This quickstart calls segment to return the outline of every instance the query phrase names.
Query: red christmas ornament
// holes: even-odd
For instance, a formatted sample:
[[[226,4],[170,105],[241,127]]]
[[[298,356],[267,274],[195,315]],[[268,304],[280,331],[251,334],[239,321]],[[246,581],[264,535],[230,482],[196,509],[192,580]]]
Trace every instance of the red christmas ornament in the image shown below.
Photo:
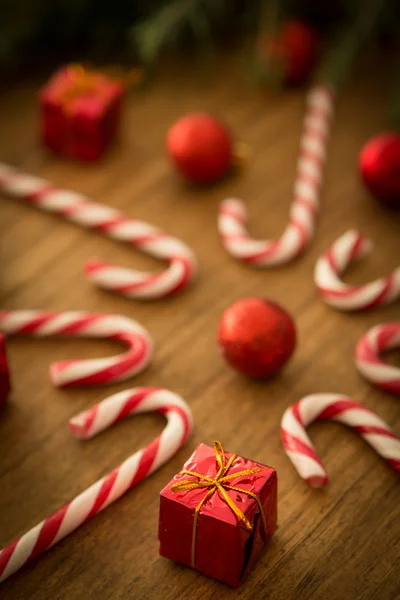
[[[219,324],[218,341],[229,364],[239,371],[251,377],[265,379],[277,373],[292,355],[296,344],[296,333],[293,321],[289,314],[282,308],[273,302],[260,298],[250,297],[238,301],[232,305],[225,311]]]
[[[284,23],[280,31],[273,37],[261,39],[259,54],[261,60],[264,58],[271,62],[273,67],[281,74],[285,83],[292,84],[297,84],[301,83],[309,77],[317,61],[319,52],[319,38],[318,34],[310,25],[298,20],[291,20]]]
[[[183,117],[173,124],[167,135],[167,149],[177,168],[187,180],[200,184],[213,183],[222,177],[231,169],[233,162],[233,146],[230,133],[226,127],[211,115],[204,113],[193,113]]]
[[[361,150],[359,158],[359,167],[361,175],[367,187],[373,196],[384,205],[393,208],[400,209],[400,134],[393,132],[379,134],[368,141]]]

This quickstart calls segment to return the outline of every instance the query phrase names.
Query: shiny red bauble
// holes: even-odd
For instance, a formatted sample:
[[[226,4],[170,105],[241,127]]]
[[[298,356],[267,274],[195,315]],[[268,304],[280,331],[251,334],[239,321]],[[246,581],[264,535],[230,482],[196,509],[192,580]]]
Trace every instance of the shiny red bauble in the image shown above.
[[[189,181],[200,184],[207,184],[215,182],[226,174],[232,167],[233,159],[232,138],[227,127],[211,115],[204,113],[193,113],[183,117],[172,125],[167,135],[167,149],[178,170]]]
[[[290,84],[298,84],[304,82],[311,74],[316,64],[319,54],[319,35],[311,26],[304,22],[297,20],[289,20],[284,23],[278,33],[272,37],[266,38],[262,38],[259,43],[259,57],[261,61],[264,58],[269,61],[273,69],[277,70],[281,75],[284,82]]]
[[[393,132],[389,132],[380,134],[372,138],[365,144],[360,153],[359,160],[359,167],[361,175],[367,187],[373,196],[381,203],[388,207],[400,209],[400,134]]]
[[[277,373],[289,359],[296,347],[296,332],[293,320],[283,308],[273,302],[261,298],[252,297],[242,299],[233,304],[224,312],[219,325],[218,336],[218,342],[222,349],[224,357],[231,366],[248,376],[261,379],[265,379]]]

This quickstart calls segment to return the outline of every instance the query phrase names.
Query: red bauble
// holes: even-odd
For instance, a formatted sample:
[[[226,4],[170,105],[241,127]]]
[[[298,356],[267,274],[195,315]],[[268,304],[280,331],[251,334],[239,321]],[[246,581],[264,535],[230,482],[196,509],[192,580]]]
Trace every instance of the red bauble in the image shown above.
[[[365,144],[360,153],[359,160],[359,166],[362,178],[372,195],[383,204],[392,208],[396,208],[400,209],[400,134],[393,132],[388,132],[376,136],[372,138]]]
[[[317,61],[319,52],[319,38],[318,34],[310,25],[298,20],[291,20],[284,23],[280,31],[273,37],[261,40],[259,54],[261,60],[265,58],[272,63],[272,66],[276,68],[282,76],[285,83],[292,84],[299,84],[306,80],[310,75]]]
[[[167,149],[177,168],[185,178],[192,182],[202,184],[213,183],[222,177],[231,169],[233,160],[231,135],[227,128],[214,117],[205,113],[193,113],[183,117],[173,124],[167,135]]]
[[[296,333],[293,321],[289,314],[282,308],[273,302],[261,298],[251,297],[237,301],[225,311],[219,324],[218,341],[229,364],[239,371],[251,377],[265,379],[277,373],[292,355],[296,344]]]

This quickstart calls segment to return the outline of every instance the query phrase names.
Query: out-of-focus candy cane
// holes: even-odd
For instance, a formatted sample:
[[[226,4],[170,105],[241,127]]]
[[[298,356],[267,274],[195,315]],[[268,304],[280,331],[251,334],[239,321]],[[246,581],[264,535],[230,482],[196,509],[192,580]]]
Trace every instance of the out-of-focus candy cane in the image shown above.
[[[364,377],[372,383],[394,394],[400,395],[400,369],[394,366],[384,363],[379,357],[380,353],[386,350],[400,347],[400,322],[392,322],[378,325],[369,330],[359,341],[356,347],[355,360],[357,368]]]
[[[6,335],[26,334],[41,337],[63,336],[104,338],[121,342],[128,346],[128,351],[114,357],[78,360],[66,360],[53,363],[50,369],[50,377],[54,385],[61,387],[73,386],[77,385],[106,384],[126,379],[131,377],[145,368],[152,358],[153,346],[152,341],[147,331],[136,321],[120,315],[112,315],[72,311],[60,312],[48,312],[33,310],[18,310],[14,311],[0,311],[0,331]]]
[[[115,291],[132,298],[151,299],[167,296],[185,287],[193,277],[196,271],[196,261],[193,253],[184,243],[147,223],[133,219],[114,209],[93,201],[80,194],[67,190],[56,188],[43,179],[29,175],[0,162],[0,190],[8,195],[20,199],[45,211],[54,213],[83,227],[96,230],[110,238],[127,243],[155,258],[167,261],[169,267],[161,273],[146,273],[116,266],[98,259],[90,260],[85,266],[86,275],[98,286]]]
[[[371,242],[355,230],[349,230],[337,239],[326,253],[317,261],[314,274],[315,284],[324,301],[334,308],[345,311],[365,310],[393,302],[400,297],[400,267],[396,268],[390,275],[363,285],[352,286],[343,282],[339,277],[351,262],[368,254],[372,248]]]
[[[291,261],[303,251],[314,235],[315,225],[323,174],[323,167],[326,156],[326,148],[334,105],[334,95],[331,89],[322,85],[316,85],[309,93],[302,137],[300,143],[300,152],[294,189],[294,197],[291,205],[289,222],[280,238],[276,240],[254,240],[245,229],[246,211],[243,201],[231,197],[221,204],[218,222],[218,226],[223,245],[232,256],[249,264],[260,267],[276,266]]]

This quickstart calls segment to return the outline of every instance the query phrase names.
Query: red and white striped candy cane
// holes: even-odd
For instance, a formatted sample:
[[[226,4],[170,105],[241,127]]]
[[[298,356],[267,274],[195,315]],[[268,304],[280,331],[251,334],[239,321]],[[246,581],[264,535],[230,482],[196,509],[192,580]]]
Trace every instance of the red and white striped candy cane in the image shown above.
[[[376,280],[364,285],[352,286],[345,283],[337,276],[343,273],[350,263],[367,255],[372,250],[372,242],[353,229],[346,232],[335,241],[330,248],[316,263],[314,275],[315,283],[324,301],[334,308],[345,311],[365,310],[393,302],[400,297],[400,267],[396,268],[390,275]]]
[[[379,357],[380,353],[386,350],[400,347],[400,322],[392,322],[378,325],[369,330],[359,341],[356,347],[355,356],[356,365],[361,374],[371,382],[387,391],[400,395],[400,369],[394,366],[384,363]]]
[[[327,142],[334,105],[334,95],[331,89],[322,85],[316,85],[309,93],[302,137],[300,143],[300,152],[294,189],[294,198],[291,205],[289,222],[281,237],[277,240],[260,241],[250,237],[245,227],[246,210],[242,201],[231,197],[221,204],[218,222],[218,226],[223,245],[232,256],[245,262],[260,267],[265,267],[283,264],[292,260],[302,252],[314,235],[316,216],[318,209]]]
[[[90,200],[82,195],[68,190],[58,189],[43,179],[26,174],[0,162],[0,190],[9,195],[23,200],[45,211],[52,212],[83,227],[96,230],[113,239],[130,244],[150,256],[167,261],[169,265],[167,269],[157,274],[142,272],[116,266],[97,259],[88,261],[85,268],[87,277],[100,287],[113,290],[131,298],[152,299],[167,296],[185,287],[196,273],[196,260],[191,250],[181,241],[168,235],[150,224],[133,219],[114,209]]]
[[[23,334],[33,335],[39,337],[63,336],[103,338],[117,341],[127,345],[129,349],[122,354],[113,357],[79,360],[66,360],[53,363],[50,369],[50,378],[55,386],[62,387],[79,385],[106,384],[126,379],[131,377],[145,368],[152,358],[153,346],[152,341],[147,331],[138,323],[124,316],[71,311],[63,312],[47,312],[35,310],[18,310],[14,311],[0,311],[0,331],[6,335]]]
[[[308,395],[287,409],[284,414],[281,423],[281,436],[285,452],[302,478],[313,487],[324,487],[328,482],[328,475],[307,434],[305,428],[311,423],[318,420],[335,420],[351,427],[361,435],[396,471],[400,473],[400,440],[384,421],[379,418],[374,412],[349,397],[337,394],[321,394]]]
[[[26,563],[47,550],[117,499],[165,463],[184,445],[192,430],[192,416],[189,408],[182,398],[169,391],[155,388],[136,388],[115,394],[70,420],[69,426],[76,437],[87,439],[106,429],[114,423],[131,415],[146,412],[159,412],[167,418],[167,424],[161,435],[154,439],[150,444],[133,454],[119,466],[84,491],[70,502],[5,548],[0,553],[0,581],[4,580],[15,572]]]

